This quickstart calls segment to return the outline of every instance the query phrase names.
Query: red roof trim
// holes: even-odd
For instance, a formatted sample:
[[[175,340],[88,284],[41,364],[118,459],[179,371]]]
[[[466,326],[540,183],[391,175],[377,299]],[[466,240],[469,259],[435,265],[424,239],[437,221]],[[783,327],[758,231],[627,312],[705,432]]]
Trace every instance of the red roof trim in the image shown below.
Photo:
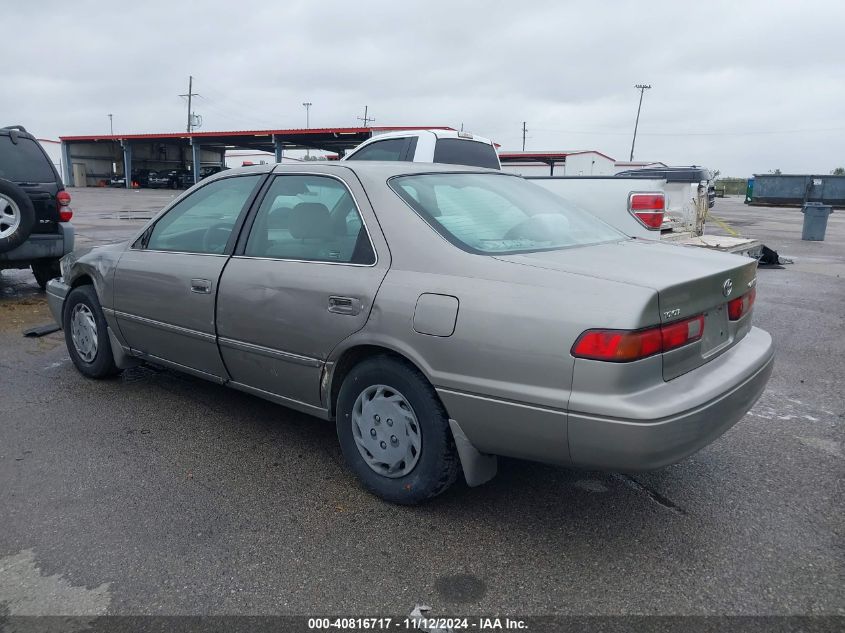
[[[93,135],[67,136],[59,136],[61,141],[136,140],[147,139],[182,138],[225,137],[286,135],[284,136],[303,135],[351,134],[360,134],[375,131],[399,131],[425,129],[454,130],[450,127],[440,126],[385,126],[379,127],[316,128],[294,129],[255,130],[180,133],[182,132],[151,134]]]

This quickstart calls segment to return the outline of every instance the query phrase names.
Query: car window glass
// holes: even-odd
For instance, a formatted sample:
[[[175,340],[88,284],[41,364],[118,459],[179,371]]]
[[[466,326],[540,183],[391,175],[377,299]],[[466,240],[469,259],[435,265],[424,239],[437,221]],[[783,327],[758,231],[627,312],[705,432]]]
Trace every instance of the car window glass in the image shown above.
[[[394,177],[389,183],[399,196],[437,231],[458,247],[477,253],[513,253],[555,249],[626,239],[622,234],[592,215],[537,185],[520,178],[493,173],[441,173]]]
[[[314,261],[367,264],[375,263],[375,255],[354,200],[345,185],[334,178],[311,175],[291,175],[276,177],[260,206],[245,247],[245,256]]]
[[[374,142],[349,156],[347,160],[393,161],[402,161],[407,138],[397,138]]]
[[[17,144],[13,143],[10,135],[0,133],[0,178],[15,182],[56,182],[56,176],[47,157],[34,140],[18,135]]]
[[[219,254],[223,253],[238,217],[263,175],[251,175],[218,180],[199,189],[172,208],[154,226],[147,244],[148,250],[174,251],[196,253]]]
[[[457,138],[437,139],[434,153],[433,162],[438,163],[463,165],[497,169],[501,168],[494,147],[487,143]]]

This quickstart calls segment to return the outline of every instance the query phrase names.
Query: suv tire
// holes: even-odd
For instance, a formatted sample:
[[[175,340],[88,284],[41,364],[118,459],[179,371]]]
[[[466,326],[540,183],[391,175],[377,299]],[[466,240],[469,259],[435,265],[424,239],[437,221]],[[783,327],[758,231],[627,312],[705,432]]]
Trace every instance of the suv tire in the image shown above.
[[[4,179],[0,179],[0,253],[7,252],[21,245],[29,236],[34,226],[35,220],[35,211],[31,200],[24,190],[14,183]]]
[[[60,276],[61,272],[59,263],[60,259],[45,259],[34,261],[31,265],[32,272],[39,286],[42,290],[46,289],[46,285],[49,280]]]
[[[403,361],[384,354],[366,360],[354,367],[345,378],[338,396],[336,418],[337,432],[341,449],[348,465],[368,490],[389,502],[408,505],[420,503],[445,491],[457,478],[459,462],[446,411],[429,382],[416,368]],[[396,468],[391,472],[385,467],[392,463]],[[418,451],[410,450],[412,445],[418,447]],[[407,459],[395,456],[405,454]]]
[[[115,365],[106,322],[95,290],[92,285],[83,285],[71,290],[64,303],[63,314],[63,326],[67,348],[71,359],[80,372],[91,378],[103,378],[117,374],[120,370]]]

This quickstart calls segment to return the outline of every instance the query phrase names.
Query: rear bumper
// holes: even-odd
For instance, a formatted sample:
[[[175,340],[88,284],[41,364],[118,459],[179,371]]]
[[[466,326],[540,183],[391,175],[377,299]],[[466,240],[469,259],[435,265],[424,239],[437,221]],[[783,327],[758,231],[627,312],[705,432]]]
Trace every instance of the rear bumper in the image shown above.
[[[48,305],[51,313],[54,319],[59,326],[63,326],[62,310],[65,299],[67,295],[70,291],[71,287],[64,283],[63,278],[55,278],[47,281],[46,292]]]
[[[752,328],[748,335],[733,349],[707,365],[667,383],[666,387],[684,393],[686,402],[695,403],[702,389],[708,389],[713,378],[721,378],[730,389],[692,408],[652,420],[628,420],[570,412],[568,418],[570,456],[573,463],[582,467],[629,471],[650,470],[674,463],[694,453],[714,441],[740,420],[762,394],[773,370],[774,358],[771,336],[763,330]],[[710,372],[710,376],[698,376],[700,370]]]
[[[676,462],[710,444],[742,418],[762,394],[773,369],[774,357],[771,336],[763,330],[752,328],[742,341],[716,359],[682,376],[626,398],[607,394],[599,398],[614,414],[564,411],[438,388],[437,392],[451,417],[459,423],[470,443],[480,452],[559,464],[620,471],[650,470]],[[580,401],[573,395],[572,402]]]
[[[59,232],[52,234],[31,234],[24,243],[14,249],[0,254],[0,265],[7,262],[28,262],[40,259],[57,259],[72,251],[74,247],[75,233],[72,223],[58,223]]]

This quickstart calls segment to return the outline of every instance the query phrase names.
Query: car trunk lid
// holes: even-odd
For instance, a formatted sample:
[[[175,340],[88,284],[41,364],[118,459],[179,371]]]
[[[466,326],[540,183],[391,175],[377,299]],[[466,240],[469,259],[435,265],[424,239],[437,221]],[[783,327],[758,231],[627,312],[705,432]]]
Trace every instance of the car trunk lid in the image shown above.
[[[709,361],[733,346],[748,332],[750,317],[745,317],[736,322],[728,320],[727,301],[741,296],[753,288],[756,280],[756,260],[689,247],[669,245],[649,240],[627,240],[620,242],[553,251],[497,256],[502,260],[524,265],[606,279],[653,289],[658,293],[659,314],[654,315],[654,322],[638,324],[643,327],[674,322],[704,314],[704,332],[699,341],[664,354],[664,379],[669,380]]]

